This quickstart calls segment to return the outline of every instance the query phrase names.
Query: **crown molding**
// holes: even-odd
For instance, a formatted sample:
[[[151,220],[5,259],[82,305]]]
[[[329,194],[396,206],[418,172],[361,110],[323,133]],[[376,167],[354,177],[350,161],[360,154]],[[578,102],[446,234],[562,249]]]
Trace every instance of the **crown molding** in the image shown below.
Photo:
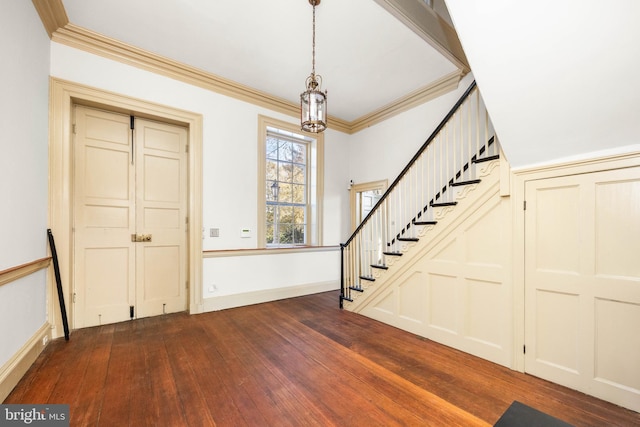
[[[206,89],[227,96],[260,106],[295,117],[299,116],[299,105],[238,83],[170,59],[104,36],[70,23],[52,33],[51,40],[75,48],[145,70]],[[345,132],[350,131],[345,121],[329,116],[330,128]]]
[[[61,0],[32,0],[52,41],[158,74],[246,102],[297,118],[300,114],[299,105],[205,71],[141,49],[78,26],[69,22]],[[352,121],[348,121],[329,115],[328,120],[328,128],[349,134],[355,133],[432,99],[456,88],[459,81],[467,72],[461,66],[459,70],[419,90],[409,94],[379,109]]]
[[[63,27],[69,23],[69,20],[61,0],[32,0],[32,2],[50,38],[51,38],[53,33],[59,28]]]
[[[355,133],[361,130],[388,119],[405,111],[434,99],[457,88],[460,81],[466,74],[461,70],[457,70],[430,84],[384,106],[379,109],[359,118],[351,123],[351,133]]]

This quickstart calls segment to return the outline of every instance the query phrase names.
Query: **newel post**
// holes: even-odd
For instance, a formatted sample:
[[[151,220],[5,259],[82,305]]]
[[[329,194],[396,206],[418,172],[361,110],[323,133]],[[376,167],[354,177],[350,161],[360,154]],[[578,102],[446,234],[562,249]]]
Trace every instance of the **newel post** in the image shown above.
[[[340,297],[340,309],[343,309],[343,302],[345,295],[344,271],[344,249],[345,245],[342,243],[340,243],[340,254],[341,258],[340,275],[340,282],[341,286]]]

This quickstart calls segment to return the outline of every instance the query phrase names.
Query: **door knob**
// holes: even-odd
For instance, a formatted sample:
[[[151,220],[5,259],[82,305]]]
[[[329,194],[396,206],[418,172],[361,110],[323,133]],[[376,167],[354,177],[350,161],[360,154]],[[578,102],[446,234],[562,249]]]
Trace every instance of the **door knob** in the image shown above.
[[[152,240],[152,234],[131,234],[131,241],[134,242],[151,242]]]

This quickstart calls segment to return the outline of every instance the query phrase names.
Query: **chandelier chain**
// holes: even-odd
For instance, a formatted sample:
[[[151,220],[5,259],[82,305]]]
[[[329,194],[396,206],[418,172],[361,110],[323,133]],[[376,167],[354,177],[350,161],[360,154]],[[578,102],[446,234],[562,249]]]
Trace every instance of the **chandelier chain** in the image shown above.
[[[312,75],[315,75],[315,30],[316,26],[315,21],[315,15],[316,5],[314,1],[313,8],[313,24],[312,29],[313,27],[312,40]]]

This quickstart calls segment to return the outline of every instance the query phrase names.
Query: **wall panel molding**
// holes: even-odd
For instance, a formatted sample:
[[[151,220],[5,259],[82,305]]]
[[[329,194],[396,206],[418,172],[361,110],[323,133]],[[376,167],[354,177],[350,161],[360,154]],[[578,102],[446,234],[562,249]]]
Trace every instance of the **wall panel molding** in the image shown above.
[[[0,403],[5,399],[32,365],[43,350],[50,338],[51,325],[46,321],[14,356],[0,368]]]

